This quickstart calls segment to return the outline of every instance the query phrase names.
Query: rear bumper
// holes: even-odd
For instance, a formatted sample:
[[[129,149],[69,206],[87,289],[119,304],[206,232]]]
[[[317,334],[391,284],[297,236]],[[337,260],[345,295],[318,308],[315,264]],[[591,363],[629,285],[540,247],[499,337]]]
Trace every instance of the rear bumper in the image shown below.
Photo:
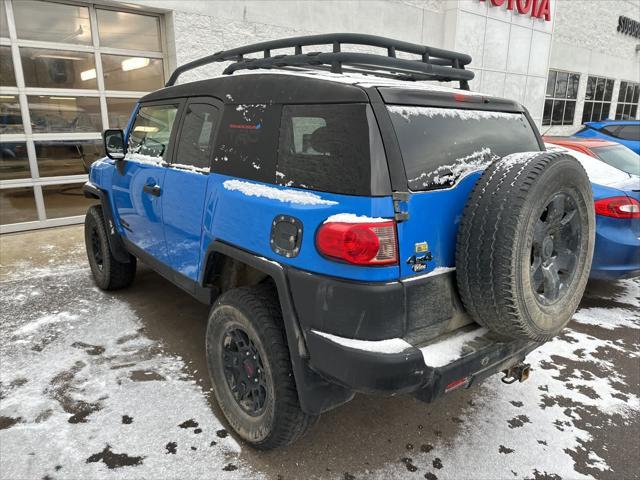
[[[633,277],[640,275],[640,228],[630,220],[624,220],[601,217],[597,218],[596,233],[596,241],[590,278],[609,280],[614,280]],[[640,222],[640,220],[633,220],[633,222]]]
[[[468,387],[523,360],[527,354],[541,344],[523,341],[499,341],[493,335],[477,325],[473,325],[450,334],[439,337],[433,342],[422,347],[413,345],[400,339],[376,341],[361,341],[328,335],[323,332],[313,331],[306,337],[312,366],[332,381],[357,392],[384,394],[415,393],[421,400],[430,401],[458,387]]]

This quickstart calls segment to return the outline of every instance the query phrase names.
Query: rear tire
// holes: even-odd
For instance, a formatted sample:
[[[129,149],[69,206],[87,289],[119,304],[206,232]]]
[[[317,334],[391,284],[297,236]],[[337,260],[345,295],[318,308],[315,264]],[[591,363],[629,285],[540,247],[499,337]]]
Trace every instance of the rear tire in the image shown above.
[[[223,294],[212,308],[207,329],[206,346],[209,371],[216,399],[228,422],[239,436],[256,448],[266,450],[288,445],[302,437],[317,417],[306,414],[301,410],[282,322],[282,317],[276,291],[265,286],[234,288]]]
[[[494,162],[481,176],[467,202],[458,232],[456,256],[457,280],[461,298],[466,310],[475,321],[503,337],[545,341],[558,334],[570,320],[580,301],[589,276],[594,246],[595,222],[591,184],[581,164],[569,154],[541,152],[515,154]]]
[[[128,263],[122,263],[115,259],[110,248],[103,214],[101,206],[96,205],[89,208],[85,218],[85,245],[90,266],[96,286],[104,290],[113,290],[122,289],[130,286],[135,277],[136,269],[136,258],[130,254]]]

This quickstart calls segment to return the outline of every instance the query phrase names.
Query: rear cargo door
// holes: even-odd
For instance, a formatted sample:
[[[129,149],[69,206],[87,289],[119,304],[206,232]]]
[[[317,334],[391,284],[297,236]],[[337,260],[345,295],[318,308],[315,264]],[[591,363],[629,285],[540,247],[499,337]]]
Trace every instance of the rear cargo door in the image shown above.
[[[524,114],[456,108],[387,105],[397,137],[406,173],[410,194],[406,207],[410,218],[398,225],[401,277],[409,277],[431,273],[440,273],[455,268],[456,235],[466,201],[481,172],[493,161],[506,155],[517,152],[541,150],[534,128]],[[486,234],[480,231],[477,236]]]

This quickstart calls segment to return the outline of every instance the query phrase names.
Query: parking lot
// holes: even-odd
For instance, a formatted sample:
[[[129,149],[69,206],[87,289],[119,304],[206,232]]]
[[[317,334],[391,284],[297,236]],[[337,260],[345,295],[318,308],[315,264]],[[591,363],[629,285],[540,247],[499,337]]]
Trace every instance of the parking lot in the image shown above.
[[[457,391],[428,406],[408,396],[389,398],[358,396],[350,403],[323,416],[307,437],[287,449],[260,453],[236,441],[227,429],[210,391],[205,361],[204,338],[208,309],[141,264],[131,289],[107,295],[93,286],[86,261],[81,227],[68,227],[0,237],[0,477],[4,479],[123,478],[309,478],[546,479],[633,479],[640,470],[640,285],[638,279],[611,283],[591,283],[574,320],[562,335],[529,356],[534,371],[528,382],[506,386],[497,375],[472,390]]]

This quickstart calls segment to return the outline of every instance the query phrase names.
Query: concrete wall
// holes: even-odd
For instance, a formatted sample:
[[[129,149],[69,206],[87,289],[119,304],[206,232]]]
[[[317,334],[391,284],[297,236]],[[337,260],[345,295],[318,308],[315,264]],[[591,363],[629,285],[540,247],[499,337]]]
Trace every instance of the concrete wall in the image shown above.
[[[558,0],[553,43],[549,68],[581,73],[574,125],[569,127],[552,127],[550,134],[570,134],[580,128],[583,110],[587,79],[588,75],[592,75],[615,79],[611,111],[615,115],[620,84],[620,80],[640,82],[640,52],[635,51],[640,41],[634,37],[617,32],[618,18],[621,14],[640,22],[640,0]]]

